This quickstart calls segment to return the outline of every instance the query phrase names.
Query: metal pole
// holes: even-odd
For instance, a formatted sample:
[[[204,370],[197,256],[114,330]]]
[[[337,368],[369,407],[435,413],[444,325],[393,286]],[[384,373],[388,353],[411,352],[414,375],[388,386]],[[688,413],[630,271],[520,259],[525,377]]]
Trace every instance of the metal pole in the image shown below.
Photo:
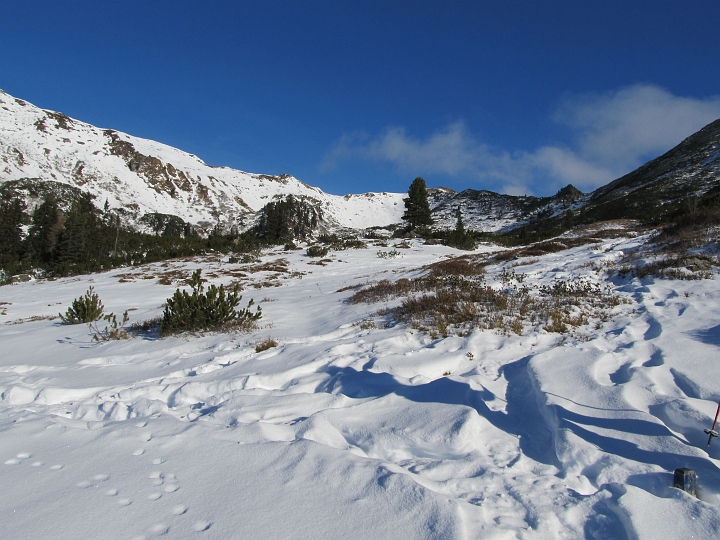
[[[718,421],[718,417],[720,416],[720,403],[719,401],[718,406],[712,427],[710,430],[706,429],[705,428],[704,432],[709,435],[708,446],[710,446],[712,441],[713,437],[718,437],[719,435],[716,429]]]

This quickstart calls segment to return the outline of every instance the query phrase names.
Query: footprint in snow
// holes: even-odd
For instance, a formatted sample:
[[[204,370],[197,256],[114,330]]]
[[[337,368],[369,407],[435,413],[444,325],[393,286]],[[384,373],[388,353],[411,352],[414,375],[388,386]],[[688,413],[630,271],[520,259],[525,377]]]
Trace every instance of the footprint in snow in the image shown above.
[[[9,459],[5,461],[5,465],[14,465],[19,464],[23,461],[21,460],[31,457],[31,454],[26,452],[21,452],[23,453],[19,453],[13,458]]]
[[[172,514],[177,515],[181,515],[187,512],[188,508],[186,506],[182,505],[178,505],[172,508]]]
[[[193,527],[196,532],[202,532],[207,530],[211,527],[212,523],[212,522],[204,520],[200,520],[195,523]]]
[[[157,535],[155,536],[160,536],[164,535],[168,533],[170,529],[168,525],[162,523],[158,523],[160,524],[153,525],[151,529],[152,534]]]
[[[159,499],[162,497],[162,493],[158,492],[154,492],[147,496],[148,500],[154,501]]]
[[[117,501],[118,505],[123,506],[128,506],[133,503],[132,502],[130,499],[122,498]]]
[[[145,450],[142,448],[140,448],[133,451],[132,455],[135,456],[139,456],[143,454],[144,454]]]

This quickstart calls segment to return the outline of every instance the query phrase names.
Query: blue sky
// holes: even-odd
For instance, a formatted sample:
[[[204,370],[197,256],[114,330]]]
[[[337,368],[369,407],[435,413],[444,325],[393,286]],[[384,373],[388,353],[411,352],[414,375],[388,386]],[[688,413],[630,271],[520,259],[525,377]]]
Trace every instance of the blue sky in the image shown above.
[[[392,1],[244,1],[126,0],[108,3],[95,0],[4,0],[0,9],[0,88],[15,96],[93,124],[164,142],[196,154],[208,163],[268,174],[288,173],[333,194],[406,190],[413,178],[423,175],[429,186],[483,189],[519,194],[550,195],[569,182],[588,192],[667,150],[720,115],[720,3],[714,0],[642,1]]]

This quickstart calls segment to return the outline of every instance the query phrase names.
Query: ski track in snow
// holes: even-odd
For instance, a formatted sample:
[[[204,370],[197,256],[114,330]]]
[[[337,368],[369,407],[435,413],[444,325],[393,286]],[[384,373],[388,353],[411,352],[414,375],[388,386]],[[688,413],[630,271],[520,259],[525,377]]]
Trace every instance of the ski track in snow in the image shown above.
[[[614,279],[613,287],[633,302],[617,307],[614,319],[582,328],[585,339],[567,339],[542,331],[510,337],[487,331],[435,340],[404,327],[363,329],[357,324],[391,303],[349,305],[343,301],[353,293],[338,289],[374,280],[415,275],[420,266],[457,252],[444,247],[415,245],[398,259],[378,259],[374,248],[334,253],[328,266],[309,265],[302,253],[265,252],[263,261],[285,258],[300,275],[279,281],[281,286],[255,289],[246,281],[243,303],[253,297],[265,314],[254,334],[215,334],[93,343],[85,325],[64,326],[45,318],[63,310],[92,283],[109,312],[131,308],[132,322],[157,316],[174,289],[139,277],[159,273],[160,264],[133,269],[138,279],[119,282],[130,270],[0,287],[0,301],[8,302],[0,327],[4,352],[0,358],[0,481],[0,537],[15,538],[627,538],[717,537],[720,530],[720,444],[707,449],[703,428],[709,427],[719,397],[720,295],[715,280],[693,281]],[[602,280],[587,262],[606,260],[635,247],[643,239],[616,239],[516,263],[534,284],[577,275]],[[675,467],[691,467],[699,473],[700,501],[669,487]],[[219,270],[235,266],[213,260],[173,261],[173,267],[217,273],[214,283],[230,282]],[[279,346],[256,354],[254,345],[271,336]],[[246,279],[264,283],[269,276],[261,271]],[[487,278],[492,283],[501,266],[490,267]]]

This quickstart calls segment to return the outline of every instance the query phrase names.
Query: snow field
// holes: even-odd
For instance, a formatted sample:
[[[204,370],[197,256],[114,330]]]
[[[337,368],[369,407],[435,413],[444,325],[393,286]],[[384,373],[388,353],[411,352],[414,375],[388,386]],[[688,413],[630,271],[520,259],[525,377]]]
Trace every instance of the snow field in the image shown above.
[[[480,331],[438,340],[399,325],[386,327],[376,311],[398,301],[354,305],[344,302],[354,291],[346,287],[379,280],[418,276],[422,266],[458,252],[444,247],[415,244],[397,259],[379,259],[374,248],[333,253],[325,266],[315,265],[301,252],[266,251],[262,262],[287,259],[289,272],[243,272],[243,302],[253,298],[265,314],[253,334],[213,334],[94,343],[85,325],[63,326],[50,319],[93,284],[107,310],[117,314],[129,308],[132,323],[157,316],[175,287],[158,283],[162,271],[202,269],[213,283],[228,283],[237,277],[223,271],[243,269],[212,257],[52,281],[36,281],[0,288],[3,353],[0,359],[0,481],[10,488],[0,491],[0,537],[25,538],[340,538],[635,538],[716,537],[720,529],[719,445],[707,449],[703,428],[710,426],[717,399],[720,298],[715,281],[613,280],[614,288],[633,302],[617,307],[612,321],[594,321],[569,338],[539,330],[519,337]],[[528,260],[506,263],[538,285],[581,276],[599,283],[607,278],[593,269],[644,241],[620,238]],[[687,465],[699,472],[701,501],[669,487],[673,469]],[[257,354],[255,344],[272,336],[279,345]],[[498,284],[498,265],[488,267],[488,282]]]

